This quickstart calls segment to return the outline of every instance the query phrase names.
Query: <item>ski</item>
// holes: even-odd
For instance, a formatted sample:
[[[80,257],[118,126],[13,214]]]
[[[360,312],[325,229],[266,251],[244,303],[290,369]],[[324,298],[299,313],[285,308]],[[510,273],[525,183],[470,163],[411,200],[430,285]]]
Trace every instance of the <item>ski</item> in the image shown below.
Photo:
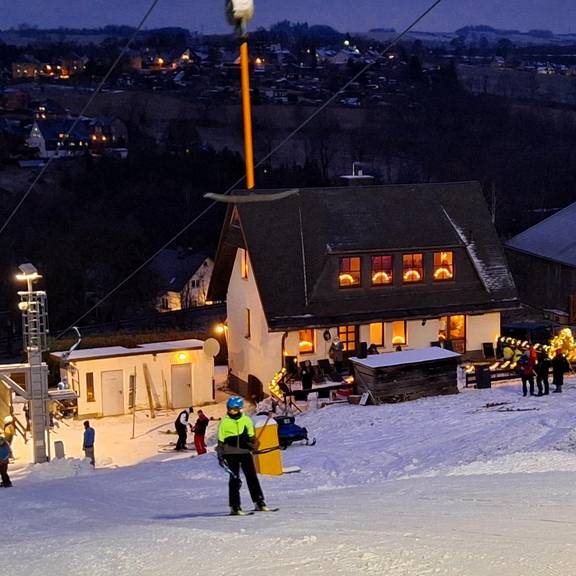
[[[229,516],[234,517],[240,517],[254,515],[255,513],[255,511],[243,511],[243,513],[241,514],[239,514],[231,512],[227,515]]]
[[[264,510],[256,509],[252,512],[255,513],[261,513],[276,512],[280,510],[278,507],[273,507],[275,508],[266,507],[268,508]]]

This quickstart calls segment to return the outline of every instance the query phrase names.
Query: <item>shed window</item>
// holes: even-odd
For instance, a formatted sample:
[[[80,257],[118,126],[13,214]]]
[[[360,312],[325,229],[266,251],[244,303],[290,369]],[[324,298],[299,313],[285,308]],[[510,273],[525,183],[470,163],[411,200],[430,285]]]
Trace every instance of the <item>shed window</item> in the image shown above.
[[[345,257],[340,259],[339,268],[339,286],[343,288],[357,286],[361,284],[361,257]]]
[[[372,285],[381,285],[392,284],[393,280],[393,257],[390,255],[386,256],[372,256]]]
[[[441,281],[452,280],[454,276],[453,259],[453,252],[451,251],[434,252],[434,270],[433,275],[435,281]]]
[[[407,254],[403,255],[403,281],[406,283],[415,283],[424,281],[423,257],[422,253],[415,253],[413,254]]]
[[[87,402],[96,402],[95,396],[94,381],[94,374],[91,372],[86,373],[86,396]]]
[[[315,349],[314,334],[314,329],[308,329],[304,330],[299,330],[299,351],[301,354],[314,353]]]

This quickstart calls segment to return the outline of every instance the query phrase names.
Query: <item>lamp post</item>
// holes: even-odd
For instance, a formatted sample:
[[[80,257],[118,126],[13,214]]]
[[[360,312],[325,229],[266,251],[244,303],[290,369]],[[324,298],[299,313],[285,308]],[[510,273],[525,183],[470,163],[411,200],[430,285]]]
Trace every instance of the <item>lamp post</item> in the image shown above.
[[[48,330],[47,323],[46,292],[34,289],[33,283],[42,277],[31,263],[26,263],[19,266],[20,274],[15,275],[17,280],[26,282],[27,290],[18,292],[21,301],[18,306],[22,313],[23,339],[23,345],[27,354],[29,374],[29,378],[27,391],[30,405],[30,418],[33,443],[34,463],[48,462],[49,454],[47,432],[49,424],[48,413],[48,383],[47,370],[42,364],[42,352],[47,350],[47,336]]]

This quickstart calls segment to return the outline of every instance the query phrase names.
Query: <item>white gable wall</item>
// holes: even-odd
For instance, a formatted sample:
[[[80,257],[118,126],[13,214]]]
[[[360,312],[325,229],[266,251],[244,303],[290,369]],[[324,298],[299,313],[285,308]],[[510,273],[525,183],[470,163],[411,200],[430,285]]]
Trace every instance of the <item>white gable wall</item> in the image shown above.
[[[248,375],[252,374],[260,379],[266,392],[268,384],[274,375],[282,366],[282,333],[269,333],[268,327],[256,285],[251,263],[247,279],[241,278],[240,266],[241,262],[241,250],[238,250],[236,256],[229,284],[227,297],[228,347],[229,366],[233,374],[244,381],[248,381]],[[245,337],[245,319],[246,309],[250,309],[251,327],[250,339]]]
[[[155,407],[166,408],[166,399],[171,408],[172,402],[171,367],[178,364],[189,364],[191,372],[190,376],[192,384],[190,399],[190,405],[201,405],[214,401],[213,390],[214,361],[201,350],[185,350],[178,352],[173,351],[153,354],[141,354],[130,356],[120,356],[96,359],[76,360],[71,363],[67,376],[68,381],[79,395],[78,402],[78,416],[92,415],[103,416],[102,372],[122,370],[122,393],[124,413],[130,413],[129,398],[130,375],[136,373],[136,409],[147,409],[149,405],[143,364],[147,365],[152,383],[152,396]],[[86,373],[94,373],[94,401],[88,401]]]

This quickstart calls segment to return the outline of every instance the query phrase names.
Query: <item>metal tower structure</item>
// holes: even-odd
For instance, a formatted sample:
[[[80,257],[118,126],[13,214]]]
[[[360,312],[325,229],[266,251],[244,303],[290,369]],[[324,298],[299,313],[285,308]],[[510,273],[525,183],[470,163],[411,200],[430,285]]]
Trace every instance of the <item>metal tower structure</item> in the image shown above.
[[[27,390],[30,404],[30,418],[35,464],[49,461],[49,452],[48,429],[49,425],[48,404],[48,378],[47,369],[42,363],[42,352],[47,350],[48,319],[46,293],[45,291],[34,290],[33,282],[42,277],[31,263],[26,263],[19,266],[21,272],[16,278],[27,283],[27,290],[18,292],[21,301],[18,306],[22,313],[23,331],[23,345],[27,355],[29,370],[29,378]]]

